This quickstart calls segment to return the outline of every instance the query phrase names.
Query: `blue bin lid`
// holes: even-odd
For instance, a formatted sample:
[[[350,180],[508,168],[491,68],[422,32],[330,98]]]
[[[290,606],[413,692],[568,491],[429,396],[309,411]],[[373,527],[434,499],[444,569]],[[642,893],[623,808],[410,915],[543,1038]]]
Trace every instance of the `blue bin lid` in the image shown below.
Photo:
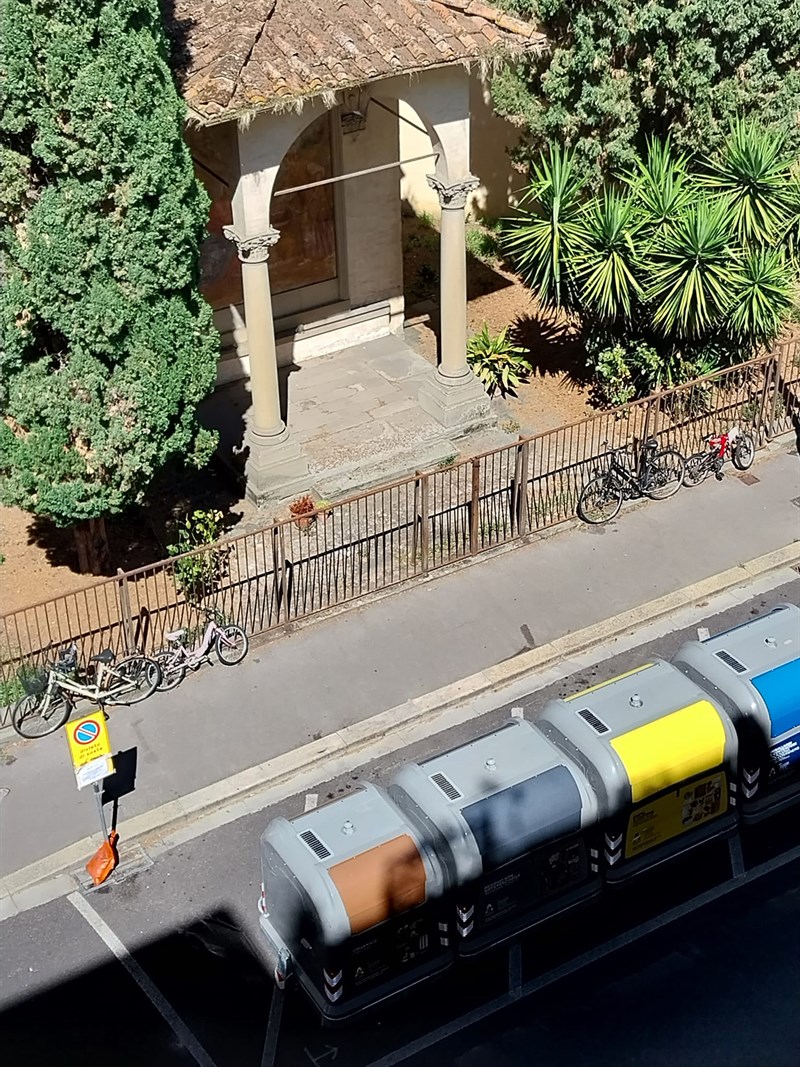
[[[800,659],[794,659],[766,672],[751,678],[751,682],[764,701],[771,721],[771,737],[776,738],[800,726]]]

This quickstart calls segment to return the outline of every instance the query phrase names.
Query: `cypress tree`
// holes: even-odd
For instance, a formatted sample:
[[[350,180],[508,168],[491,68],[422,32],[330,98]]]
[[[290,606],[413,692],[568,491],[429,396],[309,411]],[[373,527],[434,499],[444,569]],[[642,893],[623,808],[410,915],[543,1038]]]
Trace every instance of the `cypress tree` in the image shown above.
[[[157,0],[2,0],[4,47],[0,67],[0,500],[67,526],[97,521],[138,501],[166,460],[179,455],[199,467],[209,460],[215,438],[197,423],[196,406],[213,386],[219,344],[210,309],[199,293],[199,248],[205,232],[209,200],[196,179],[181,130],[186,113],[169,65],[169,48]]]

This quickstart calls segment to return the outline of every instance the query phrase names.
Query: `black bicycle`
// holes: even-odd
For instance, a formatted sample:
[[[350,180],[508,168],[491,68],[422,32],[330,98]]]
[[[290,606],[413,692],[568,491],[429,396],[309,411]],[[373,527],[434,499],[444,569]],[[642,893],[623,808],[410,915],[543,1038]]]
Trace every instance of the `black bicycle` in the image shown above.
[[[623,500],[645,497],[660,500],[665,499],[676,493],[683,483],[686,461],[681,453],[671,448],[659,450],[657,440],[651,436],[641,447],[638,463],[634,463],[627,447],[611,450],[607,464],[595,470],[593,479],[583,487],[577,507],[578,517],[590,524],[601,524],[611,520],[619,513]]]

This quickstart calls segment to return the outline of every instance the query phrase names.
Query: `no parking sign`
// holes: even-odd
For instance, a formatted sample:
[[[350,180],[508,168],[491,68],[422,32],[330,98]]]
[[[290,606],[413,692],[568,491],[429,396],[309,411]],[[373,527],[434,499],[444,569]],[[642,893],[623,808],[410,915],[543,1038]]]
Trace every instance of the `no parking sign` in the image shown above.
[[[99,711],[82,718],[68,723],[66,727],[67,738],[79,789],[98,781],[113,773],[110,741],[103,712]]]

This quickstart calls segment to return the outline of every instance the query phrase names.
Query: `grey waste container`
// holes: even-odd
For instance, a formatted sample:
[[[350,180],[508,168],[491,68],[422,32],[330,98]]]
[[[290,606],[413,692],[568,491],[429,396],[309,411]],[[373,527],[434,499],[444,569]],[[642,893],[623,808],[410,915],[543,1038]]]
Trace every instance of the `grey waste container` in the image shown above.
[[[452,941],[444,908],[442,868],[436,856],[413,825],[382,790],[368,783],[341,799],[291,820],[276,818],[261,837],[262,889],[260,924],[278,985],[292,972],[325,1019],[337,1020],[346,1018],[444,969],[453,959]]]
[[[526,721],[514,720],[500,729],[425,762],[405,765],[390,784],[390,794],[435,846],[444,863],[454,911],[459,955],[470,955],[502,941],[548,917],[589,899],[601,891],[597,833],[598,810],[595,795],[578,767]]]
[[[800,801],[800,607],[784,603],[765,615],[701,641],[691,641],[682,646],[673,661],[679,668],[718,699],[733,720],[739,736],[740,814],[744,822],[754,822],[783,810]]]
[[[671,664],[658,660],[564,699],[550,702],[536,723],[540,730],[581,765],[597,795],[604,824],[603,849],[607,881],[614,884],[710,839],[736,830],[735,797],[730,788],[736,781],[737,737],[732,723],[720,705]]]

